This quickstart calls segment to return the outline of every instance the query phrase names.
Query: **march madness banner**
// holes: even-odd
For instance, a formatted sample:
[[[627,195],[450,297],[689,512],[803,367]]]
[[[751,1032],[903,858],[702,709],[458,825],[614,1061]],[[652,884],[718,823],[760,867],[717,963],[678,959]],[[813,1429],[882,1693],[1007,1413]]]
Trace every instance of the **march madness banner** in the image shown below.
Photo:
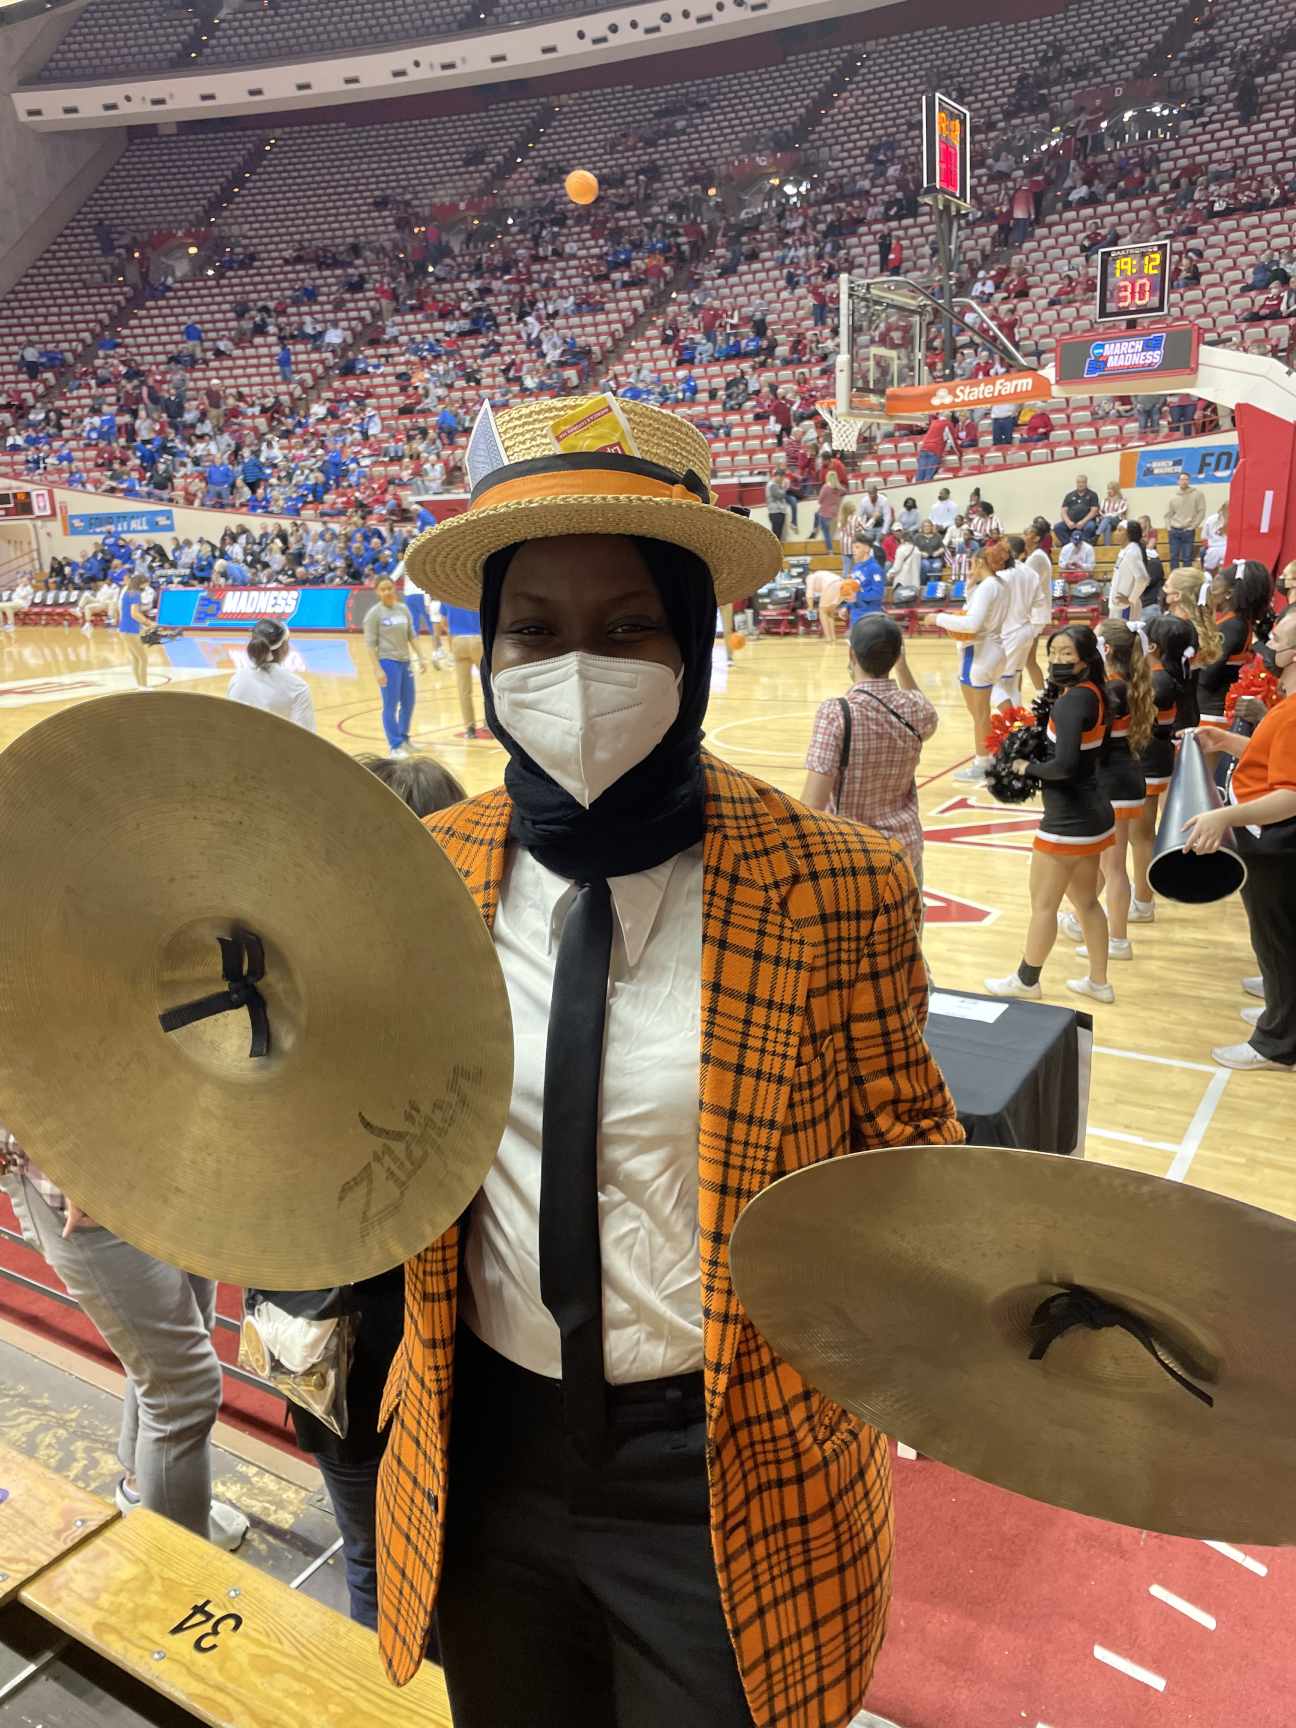
[[[245,631],[261,619],[274,618],[290,625],[294,631],[358,631],[376,598],[373,589],[342,586],[312,587],[257,587],[166,588],[162,591],[159,607],[159,624],[171,628]]]

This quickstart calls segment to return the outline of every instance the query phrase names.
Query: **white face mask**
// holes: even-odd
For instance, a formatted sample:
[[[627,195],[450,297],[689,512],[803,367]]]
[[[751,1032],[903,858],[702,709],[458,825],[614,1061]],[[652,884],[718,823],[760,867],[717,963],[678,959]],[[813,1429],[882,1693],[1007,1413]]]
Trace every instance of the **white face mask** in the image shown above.
[[[508,669],[491,677],[496,712],[503,727],[528,755],[585,808],[653,750],[679,714],[681,671],[677,676],[660,663],[574,653]]]

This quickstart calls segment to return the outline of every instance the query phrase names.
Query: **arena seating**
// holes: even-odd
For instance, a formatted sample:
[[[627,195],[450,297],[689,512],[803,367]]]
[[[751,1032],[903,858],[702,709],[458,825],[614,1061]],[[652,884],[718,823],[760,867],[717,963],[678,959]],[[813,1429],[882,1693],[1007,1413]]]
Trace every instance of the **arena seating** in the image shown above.
[[[407,1687],[394,1691],[383,1674],[373,1633],[235,1555],[223,1553],[182,1527],[142,1508],[122,1518],[114,1507],[10,1447],[0,1447],[6,1510],[0,1537],[0,1606],[15,1598],[79,1646],[94,1651],[168,1699],[158,1720],[228,1724],[275,1723],[278,1728],[314,1728],[344,1721],[348,1728],[449,1728],[450,1713],[441,1669],[426,1663]],[[87,1676],[78,1692],[77,1722],[144,1721],[144,1716],[121,1709]]]
[[[42,81],[70,80],[139,75],[177,64],[183,45],[197,31],[197,15],[181,6],[166,4],[166,0],[92,0],[90,5],[80,13],[37,77]]]
[[[1048,307],[1096,221],[1128,238],[1143,221],[1162,231],[1167,180],[1196,163],[1213,170],[1234,160],[1285,182],[1296,172],[1295,107],[1280,66],[1260,78],[1260,117],[1248,126],[1235,115],[1227,65],[1200,54],[1202,30],[1184,46],[1182,7],[1160,0],[1133,19],[1112,0],[1082,0],[1062,14],[1001,24],[927,30],[793,53],[778,66],[655,87],[617,83],[549,98],[498,102],[482,113],[351,126],[333,123],[135,141],[68,228],[0,306],[0,334],[13,354],[29,342],[74,355],[120,322],[121,355],[144,369],[165,368],[191,318],[203,328],[208,353],[189,378],[257,403],[275,396],[299,414],[317,397],[332,411],[327,430],[346,433],[362,405],[382,416],[390,445],[408,342],[451,339],[458,376],[447,376],[449,406],[471,413],[481,398],[518,399],[514,365],[528,356],[513,309],[520,294],[536,294],[588,363],[564,365],[564,388],[605,377],[623,386],[634,371],[672,383],[654,320],[671,307],[685,313],[684,279],[646,267],[654,248],[678,235],[687,212],[697,213],[690,293],[710,292],[740,336],[761,300],[779,353],[761,372],[786,385],[807,369],[814,395],[830,395],[829,369],[816,351],[805,261],[788,263],[797,210],[842,232],[828,269],[877,270],[876,231],[885,224],[901,242],[906,272],[929,272],[934,242],[929,213],[881,223],[878,162],[917,175],[916,92],[939,81],[959,89],[976,66],[977,208],[965,226],[964,268],[995,256],[994,209],[1021,176],[996,177],[984,159],[1016,134],[993,119],[1010,108],[1017,75],[1067,45],[1073,64],[1049,63],[1040,101],[1063,113],[1074,97],[1076,44],[1098,40],[1129,64],[1153,64],[1170,43],[1169,86],[1205,108],[1157,140],[1159,190],[1072,209],[1050,193],[1042,221],[1017,252],[1028,273],[1029,295],[1014,301],[1023,353],[1046,359],[1058,334],[1089,326],[1089,298]],[[1260,248],[1291,249],[1292,209],[1286,204],[1214,218],[1178,244],[1201,249],[1201,284],[1172,292],[1171,315],[1194,318],[1212,338],[1287,348],[1290,322],[1243,323],[1245,265]],[[377,288],[388,271],[400,200],[442,224],[467,223],[468,246],[438,267],[435,295],[454,306],[481,281],[470,232],[478,210],[500,236],[485,251],[499,332],[471,334],[455,311],[387,313]],[[1053,434],[1044,446],[993,447],[988,417],[953,475],[1102,451],[1148,437],[1118,404],[1052,402]],[[93,229],[101,219],[138,240],[207,226],[220,240],[163,299],[148,299],[111,280]],[[287,307],[305,284],[319,295],[308,311],[343,330],[343,356],[362,346],[363,378],[338,374],[340,352],[294,343],[292,384],[280,382],[273,334],[241,341],[230,356],[212,355],[212,343],[233,333],[235,299]],[[1230,51],[1260,48],[1284,21],[1279,0],[1216,0],[1201,28]],[[714,438],[718,473],[763,474],[773,436],[747,409],[721,418],[729,431]],[[913,477],[915,440],[894,435],[859,453],[857,467],[896,485]],[[87,373],[62,387],[71,464],[94,471],[96,452],[78,434],[96,387]],[[560,217],[525,269],[490,266],[511,228],[535,238],[550,209]],[[605,195],[587,211],[565,203],[559,182],[577,164],[597,168]],[[338,271],[299,260],[357,245],[365,287],[345,294]],[[733,361],[692,368],[700,389],[690,417],[707,417],[710,392],[734,372]],[[783,162],[807,194],[791,207],[756,165]],[[370,440],[361,456],[398,482],[410,477]],[[611,246],[625,246],[633,265],[609,281]],[[707,187],[729,184],[729,215],[720,221]],[[307,428],[281,427],[288,452],[310,446]],[[245,12],[222,28],[262,26],[275,15]],[[17,396],[28,403],[56,382],[48,373]],[[0,457],[9,473],[24,471],[23,451]],[[226,273],[220,250],[253,263]],[[81,24],[118,0],[94,0]]]
[[[142,244],[153,236],[207,227],[210,212],[257,142],[244,133],[189,137],[148,138],[132,143],[66,228],[12,290],[0,300],[0,350],[10,357],[29,343],[75,358],[132,298],[132,288],[113,278],[94,232],[96,223],[109,222],[118,238]]]
[[[479,27],[486,8],[469,0],[392,0],[377,9],[367,0],[342,0],[323,9],[316,0],[278,0],[278,5],[238,11],[214,24],[194,57],[203,65],[225,66],[300,55],[305,41],[314,53],[341,53],[362,44],[425,40]]]

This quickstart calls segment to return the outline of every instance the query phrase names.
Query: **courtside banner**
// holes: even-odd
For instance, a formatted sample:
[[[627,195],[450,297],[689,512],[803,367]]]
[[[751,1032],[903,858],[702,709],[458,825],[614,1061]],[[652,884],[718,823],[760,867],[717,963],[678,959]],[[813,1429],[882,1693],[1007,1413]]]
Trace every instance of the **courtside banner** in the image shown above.
[[[1176,486],[1180,473],[1185,473],[1194,484],[1230,483],[1238,464],[1238,441],[1235,437],[1201,445],[1162,446],[1121,452],[1119,481],[1123,491],[1153,486]]]
[[[101,512],[68,512],[66,531],[70,536],[88,536],[101,537],[109,533],[132,534],[174,533],[174,513],[172,509],[141,508],[130,512],[113,511]]]
[[[264,587],[165,588],[159,602],[159,624],[172,628],[246,631],[262,618],[278,619],[295,630],[352,631],[361,629],[364,617],[375,601],[374,589],[339,586],[290,588]]]
[[[888,416],[901,418],[913,414],[934,413],[963,410],[1004,401],[1024,401],[1034,399],[1047,399],[1054,394],[1054,386],[1044,374],[1033,371],[1016,371],[988,377],[917,387],[896,387],[886,391],[885,408]]]

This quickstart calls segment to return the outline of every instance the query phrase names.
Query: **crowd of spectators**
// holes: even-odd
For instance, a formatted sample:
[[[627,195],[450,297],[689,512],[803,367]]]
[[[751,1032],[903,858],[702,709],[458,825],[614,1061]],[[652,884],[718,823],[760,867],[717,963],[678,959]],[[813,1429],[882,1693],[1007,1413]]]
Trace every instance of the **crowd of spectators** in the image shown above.
[[[598,204],[580,211],[566,201],[553,160],[534,163],[528,208],[443,236],[431,205],[402,189],[376,189],[372,207],[391,222],[388,240],[300,239],[283,260],[280,294],[238,293],[243,274],[265,263],[236,226],[214,239],[201,261],[231,292],[221,317],[178,318],[166,362],[132,357],[132,320],[102,338],[94,363],[67,373],[67,356],[24,343],[0,420],[9,469],[128,498],[391,525],[407,519],[421,499],[461,485],[464,435],[481,401],[497,407],[597,386],[685,412],[707,437],[763,426],[803,496],[822,481],[825,425],[814,405],[833,390],[838,271],[918,278],[940,297],[934,241],[920,240],[917,136],[906,129],[870,142],[847,176],[822,168],[760,183],[737,212],[703,184],[716,167],[699,164],[687,206],[658,192],[690,113],[685,106],[608,141],[609,167]],[[979,307],[977,332],[959,339],[951,367],[935,345],[925,360],[931,378],[978,379],[1039,352],[1037,284],[1021,248],[1054,213],[1080,209],[1093,216],[1046,307],[1083,307],[1094,293],[1093,258],[1103,245],[1176,233],[1176,282],[1190,288],[1201,274],[1193,237],[1224,216],[1284,208],[1296,200],[1296,174],[1244,158],[1164,166],[1158,143],[1078,110],[1067,126],[1012,132],[1014,120],[1057,111],[1058,88],[1081,74],[1062,36],[1052,38],[1003,110],[1004,129],[973,152],[975,206],[962,226],[952,287]],[[1047,407],[1002,404],[922,425],[916,480],[977,445],[988,419],[993,445],[1043,444],[1060,435]],[[1289,240],[1249,259],[1237,288],[1242,322],[1270,324],[1296,315],[1296,259]],[[623,365],[571,327],[631,287],[658,305],[647,348],[642,334]],[[1199,403],[1150,394],[1127,403],[1143,435],[1208,430]],[[271,343],[279,387],[251,390],[218,377],[213,363]],[[745,267],[771,257],[797,313],[745,290]],[[1235,80],[1264,80],[1286,40],[1236,53]],[[884,314],[867,339],[884,356],[910,346],[906,319]],[[1216,45],[1208,20],[1178,53],[1181,66],[1209,62]],[[122,238],[105,218],[96,233],[106,260],[121,254]],[[62,366],[62,390],[35,396],[21,387]],[[1196,97],[1162,117],[1170,132],[1192,123]],[[790,132],[760,136],[753,149],[795,148]],[[169,284],[145,270],[141,290],[165,301]],[[1122,69],[1124,46],[1113,35],[1098,57]],[[579,288],[555,265],[581,259]],[[860,461],[877,452],[866,435]]]
[[[266,525],[259,530],[242,523],[228,523],[216,538],[140,538],[115,531],[94,542],[82,558],[51,560],[49,586],[70,593],[97,594],[106,582],[117,589],[134,575],[149,583],[227,587],[322,585],[373,585],[382,576],[399,577],[404,550],[411,537],[435,520],[423,506],[417,518],[408,526],[386,527],[354,515],[323,524]]]

